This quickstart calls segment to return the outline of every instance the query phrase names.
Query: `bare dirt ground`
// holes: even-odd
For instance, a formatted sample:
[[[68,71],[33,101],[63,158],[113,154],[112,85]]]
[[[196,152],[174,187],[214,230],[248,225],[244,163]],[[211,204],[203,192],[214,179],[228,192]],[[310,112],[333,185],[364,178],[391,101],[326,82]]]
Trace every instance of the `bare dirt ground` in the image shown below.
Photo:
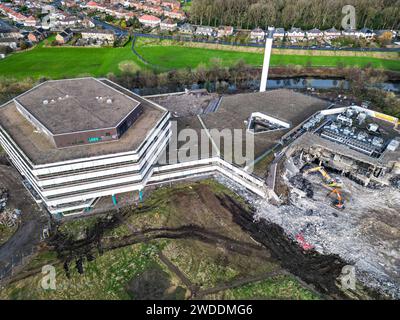
[[[139,207],[122,209],[117,213],[76,221],[70,221],[65,225],[60,225],[53,237],[48,240],[44,258],[36,259],[11,282],[0,294],[0,298],[75,299],[126,299],[130,297],[137,299],[192,299],[205,298],[248,299],[255,298],[314,299],[321,296],[316,290],[282,267],[281,262],[272,256],[269,248],[258,242],[235,219],[239,211],[232,212],[230,205],[246,210],[246,206],[235,194],[214,182],[204,182],[175,185],[172,189],[164,187],[156,190]],[[43,292],[37,285],[41,276],[41,266],[50,263],[57,267],[57,291]],[[83,275],[76,271],[78,264],[82,266]]]
[[[12,209],[17,209],[21,210],[21,220],[17,230],[4,244],[0,246],[0,283],[3,277],[9,276],[13,266],[20,267],[23,260],[33,254],[40,241],[42,230],[47,222],[47,214],[41,211],[28,192],[22,184],[21,178],[16,170],[10,166],[0,165],[0,174],[1,184],[5,186],[9,191],[9,198],[7,206]]]
[[[171,95],[148,98],[151,100],[166,108],[171,112],[174,117],[178,117],[193,116],[204,113],[210,103],[218,102],[219,95],[215,93],[202,94],[184,93],[179,95]]]

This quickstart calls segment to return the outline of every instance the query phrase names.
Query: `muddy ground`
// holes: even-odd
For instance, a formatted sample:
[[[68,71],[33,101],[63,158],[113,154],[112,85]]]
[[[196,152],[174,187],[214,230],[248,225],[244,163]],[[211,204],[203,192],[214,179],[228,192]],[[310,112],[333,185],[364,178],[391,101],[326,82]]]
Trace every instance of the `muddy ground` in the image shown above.
[[[283,247],[290,246],[286,255],[279,256],[274,253],[280,245],[266,245],[258,240],[263,237],[259,229],[248,228],[252,218],[248,206],[235,194],[216,183],[204,181],[155,190],[145,203],[137,208],[127,208],[116,213],[94,217],[58,226],[57,231],[47,242],[48,247],[37,260],[16,276],[0,295],[0,298],[60,298],[64,299],[75,298],[91,299],[96,298],[136,298],[194,299],[279,298],[315,299],[327,297],[337,268],[332,269],[329,265],[330,257],[324,264],[328,270],[320,278],[308,279],[307,283],[302,281],[291,266],[293,259],[285,261],[297,248],[295,243],[287,242],[278,236],[274,239]],[[60,278],[56,278],[59,285],[69,289],[45,294],[37,288],[41,273],[41,266],[48,263],[55,265]],[[127,259],[129,268],[115,266]],[[140,248],[146,248],[146,255],[138,254]],[[318,285],[322,277],[329,278],[323,281],[325,285]],[[332,289],[332,297],[341,297]],[[122,271],[126,272],[126,276],[117,276]],[[277,229],[274,234],[279,235],[281,230]],[[91,290],[79,289],[81,285]],[[117,253],[122,251],[126,253],[121,256]],[[159,283],[154,283],[153,279],[159,279]],[[94,270],[102,270],[100,275]],[[267,235],[271,229],[265,229]],[[268,237],[264,242],[269,243]]]
[[[30,256],[34,254],[38,245],[40,244],[43,227],[48,223],[47,214],[39,208],[23,185],[19,173],[12,167],[0,164],[0,174],[1,184],[7,188],[9,193],[9,198],[7,203],[7,207],[13,209],[17,209],[21,211],[20,222],[17,229],[4,244],[0,245],[0,281],[4,278],[8,277],[12,272],[17,272],[23,261],[28,260]]]

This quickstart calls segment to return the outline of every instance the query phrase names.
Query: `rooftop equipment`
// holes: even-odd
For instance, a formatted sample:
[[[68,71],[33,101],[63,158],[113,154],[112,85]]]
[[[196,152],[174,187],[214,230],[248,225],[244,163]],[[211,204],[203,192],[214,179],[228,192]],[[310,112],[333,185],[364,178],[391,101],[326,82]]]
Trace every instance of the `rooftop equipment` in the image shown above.
[[[394,140],[391,140],[387,147],[387,150],[392,151],[396,151],[400,144],[400,142],[398,140],[392,139]]]
[[[353,120],[352,119],[345,116],[346,115],[339,114],[337,117],[337,121],[338,121],[349,126],[352,126],[353,122]]]
[[[377,131],[379,127],[376,123],[370,123],[367,128],[369,131],[373,132],[377,132]]]

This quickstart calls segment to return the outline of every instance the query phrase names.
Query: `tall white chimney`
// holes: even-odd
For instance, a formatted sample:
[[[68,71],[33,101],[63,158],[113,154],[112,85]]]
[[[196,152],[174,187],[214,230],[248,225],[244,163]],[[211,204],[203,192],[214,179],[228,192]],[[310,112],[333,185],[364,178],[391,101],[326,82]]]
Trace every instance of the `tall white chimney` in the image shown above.
[[[268,76],[270,60],[270,58],[272,50],[273,36],[273,31],[271,30],[270,29],[266,38],[265,50],[264,57],[262,73],[260,87],[260,92],[264,92],[266,91]]]

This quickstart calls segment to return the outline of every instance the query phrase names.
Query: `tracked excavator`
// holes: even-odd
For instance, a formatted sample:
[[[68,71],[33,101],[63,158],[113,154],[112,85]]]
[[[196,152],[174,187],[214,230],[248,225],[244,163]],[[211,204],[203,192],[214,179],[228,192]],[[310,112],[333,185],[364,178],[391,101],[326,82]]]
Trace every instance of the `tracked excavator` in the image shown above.
[[[343,197],[340,189],[339,188],[335,188],[327,195],[329,196],[336,193],[337,199],[334,200],[332,204],[334,207],[340,210],[342,210],[345,208],[344,203]]]
[[[319,172],[322,176],[326,184],[326,187],[331,190],[327,196],[334,194],[336,195],[337,199],[336,198],[332,204],[333,208],[334,207],[337,209],[342,210],[345,208],[344,205],[344,200],[341,191],[342,183],[340,180],[332,178],[322,166],[318,166],[309,169],[304,172],[305,175],[307,175],[314,172]]]
[[[307,175],[314,172],[319,172],[322,176],[327,186],[335,188],[340,187],[342,186],[342,182],[337,179],[332,178],[322,166],[318,166],[309,169],[304,172],[305,175]]]

